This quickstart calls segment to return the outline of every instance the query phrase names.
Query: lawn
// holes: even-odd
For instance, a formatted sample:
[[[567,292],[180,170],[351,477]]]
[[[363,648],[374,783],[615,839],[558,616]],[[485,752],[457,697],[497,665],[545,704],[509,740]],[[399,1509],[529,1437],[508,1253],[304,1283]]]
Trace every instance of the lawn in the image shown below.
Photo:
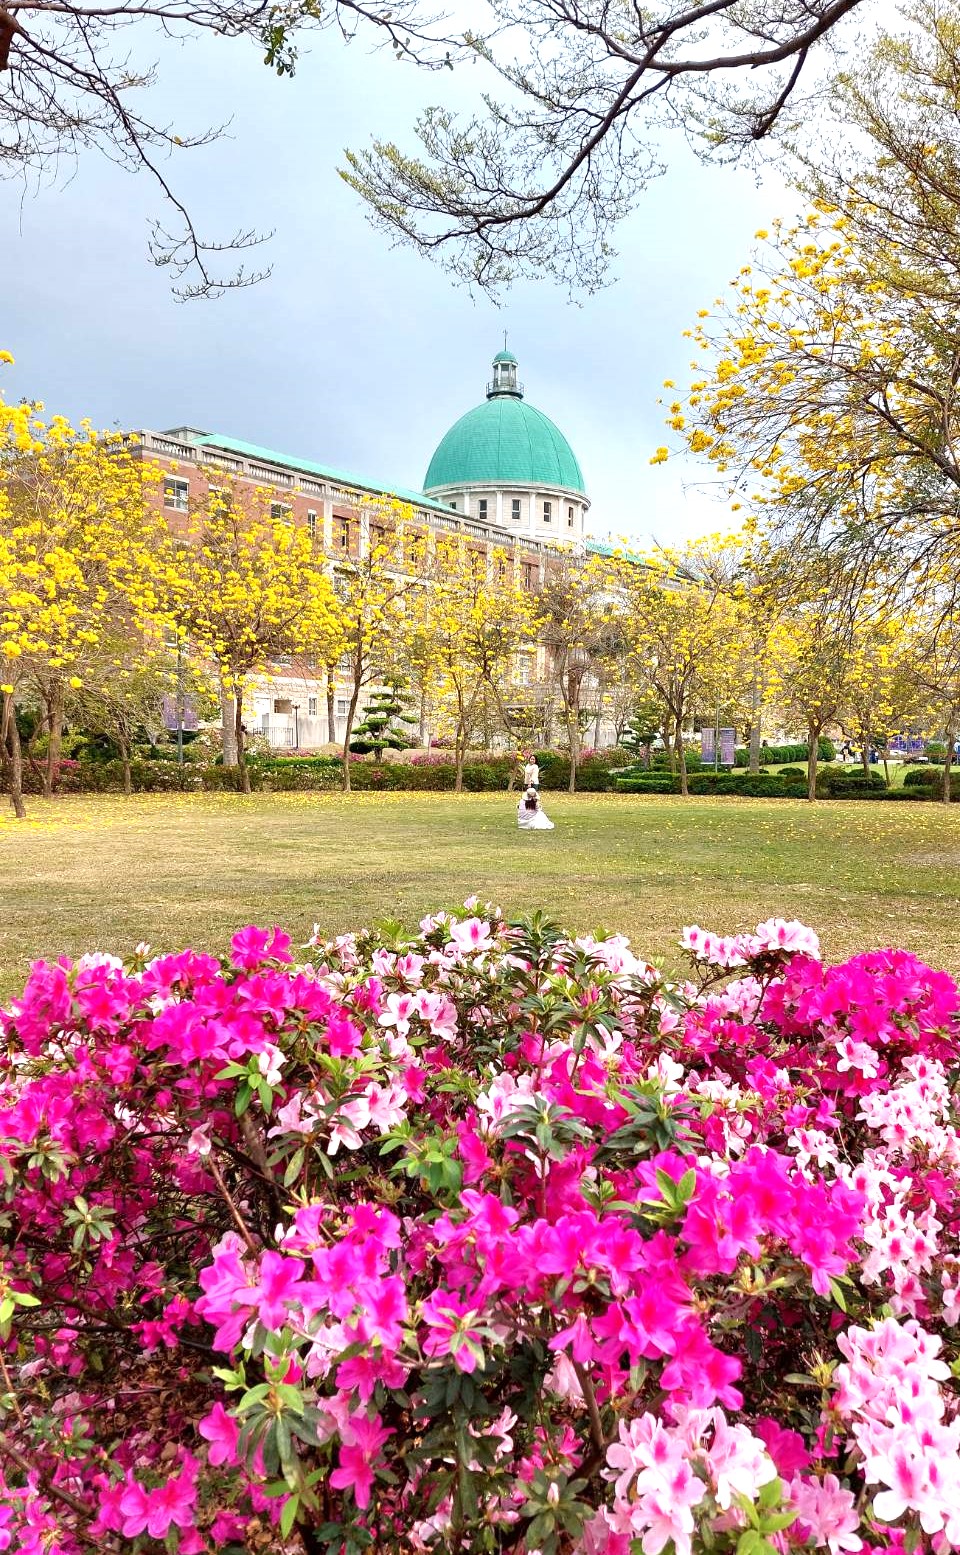
[[[643,952],[678,970],[677,933],[689,921],[732,932],[771,914],[802,918],[820,930],[827,955],[836,958],[868,946],[902,944],[936,964],[960,973],[957,885],[960,874],[960,806],[916,805],[624,796],[546,796],[546,808],[558,824],[554,833],[519,833],[508,795],[306,795],[89,797],[32,803],[27,823],[0,818],[0,886],[5,908],[0,925],[0,996],[16,992],[30,959],[97,949],[123,953],[143,939],[159,950],[189,944],[219,950],[244,922],[281,923],[301,942],[316,922],[331,935],[390,915],[414,924],[425,911],[454,905],[474,890],[516,914],[542,908],[578,931],[599,927],[626,932]]]

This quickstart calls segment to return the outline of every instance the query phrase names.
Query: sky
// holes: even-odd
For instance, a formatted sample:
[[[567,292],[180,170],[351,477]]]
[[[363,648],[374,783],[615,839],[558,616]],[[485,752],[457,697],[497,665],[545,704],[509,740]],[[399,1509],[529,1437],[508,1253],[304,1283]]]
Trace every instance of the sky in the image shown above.
[[[700,164],[678,136],[664,144],[671,165],[620,229],[614,284],[577,304],[549,281],[520,283],[497,305],[454,285],[442,270],[373,230],[358,197],[336,176],[344,146],[363,147],[374,134],[413,147],[412,120],[426,103],[468,101],[479,86],[477,66],[435,76],[326,33],[303,55],[293,80],[275,78],[249,43],[202,39],[164,47],[155,103],[182,134],[233,118],[227,136],[207,148],[180,153],[166,170],[206,231],[223,236],[241,226],[274,231],[262,254],[274,269],[265,283],[215,299],[179,304],[147,255],[148,218],[161,208],[154,186],[92,153],[39,184],[0,183],[0,252],[7,277],[0,303],[0,344],[17,358],[0,383],[6,398],[40,398],[52,410],[108,427],[160,429],[188,424],[310,459],[384,484],[420,488],[432,451],[452,422],[482,399],[491,360],[507,331],[529,399],[561,427],[579,458],[593,507],[587,523],[593,534],[671,545],[734,522],[707,467],[688,457],[651,467],[650,456],[672,437],[664,426],[663,380],[684,381],[692,350],[681,334],[748,260],[755,231],[792,204],[774,168],[759,186],[754,171]]]

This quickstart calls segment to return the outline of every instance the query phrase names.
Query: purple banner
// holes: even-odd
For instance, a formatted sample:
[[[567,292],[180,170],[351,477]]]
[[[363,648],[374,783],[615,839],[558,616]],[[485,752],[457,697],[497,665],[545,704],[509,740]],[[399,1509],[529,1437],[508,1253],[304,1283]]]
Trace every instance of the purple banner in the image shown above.
[[[731,767],[735,766],[735,730],[731,728],[720,728],[719,733],[719,765]]]
[[[704,727],[701,731],[701,760],[704,765],[710,765],[714,763],[716,755],[716,748],[715,729]]]
[[[177,710],[176,699],[174,695],[165,694],[163,698],[163,706],[162,715],[165,728],[172,733],[177,727]],[[187,731],[194,731],[198,729],[198,717],[195,705],[187,695],[184,699],[182,728]]]

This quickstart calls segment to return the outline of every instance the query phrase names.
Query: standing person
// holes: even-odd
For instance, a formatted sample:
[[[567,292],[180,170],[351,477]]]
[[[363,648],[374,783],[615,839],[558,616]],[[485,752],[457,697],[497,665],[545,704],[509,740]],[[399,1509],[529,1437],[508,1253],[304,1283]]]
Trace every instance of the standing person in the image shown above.
[[[534,787],[529,786],[521,797],[518,807],[518,825],[520,829],[546,830],[555,828],[541,807],[538,792]]]
[[[540,782],[540,771],[539,766],[533,753],[528,753],[523,775],[524,787],[539,792]]]

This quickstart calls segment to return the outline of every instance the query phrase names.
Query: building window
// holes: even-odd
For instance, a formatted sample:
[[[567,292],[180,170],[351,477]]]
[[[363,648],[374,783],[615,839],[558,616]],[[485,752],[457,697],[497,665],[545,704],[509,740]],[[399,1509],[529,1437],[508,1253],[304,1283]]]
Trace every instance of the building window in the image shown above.
[[[338,519],[338,531],[337,542],[339,547],[345,549],[349,548],[350,538],[350,524],[348,519]]]
[[[317,717],[318,711],[318,699],[315,695],[308,697],[308,717],[313,718]]]
[[[537,580],[537,569],[536,564],[528,562],[523,563],[523,577],[524,587],[529,590],[533,589]]]
[[[164,482],[164,507],[173,510],[184,512],[188,510],[189,484],[186,480],[174,478],[166,478]]]
[[[290,506],[279,502],[273,502],[270,507],[270,514],[271,520],[286,523],[290,523],[291,510]]]
[[[455,511],[457,511],[457,500],[452,500],[449,505]]]
[[[572,505],[568,505],[567,512],[568,526],[573,526],[574,520],[574,509]]]
[[[349,710],[349,703],[347,699],[338,699],[336,702],[336,716],[341,717],[346,717]]]
[[[485,521],[488,516],[488,503],[487,499],[478,499],[478,518]]]
[[[353,665],[352,654],[346,653],[339,658],[337,665],[338,671],[345,674],[351,672]]]
[[[370,540],[371,548],[375,550],[383,548],[386,543],[386,530],[383,525],[375,524],[370,526]]]
[[[513,498],[511,504],[511,517],[514,522],[519,522],[521,515],[521,503],[519,498]]]
[[[210,507],[212,512],[223,514],[230,513],[232,505],[232,495],[227,489],[211,485],[209,489]]]
[[[552,522],[552,503],[548,501],[544,501],[543,506],[543,519],[544,523],[548,524]]]
[[[308,535],[311,540],[316,539],[317,531],[317,513],[313,510],[308,510],[306,516]]]

